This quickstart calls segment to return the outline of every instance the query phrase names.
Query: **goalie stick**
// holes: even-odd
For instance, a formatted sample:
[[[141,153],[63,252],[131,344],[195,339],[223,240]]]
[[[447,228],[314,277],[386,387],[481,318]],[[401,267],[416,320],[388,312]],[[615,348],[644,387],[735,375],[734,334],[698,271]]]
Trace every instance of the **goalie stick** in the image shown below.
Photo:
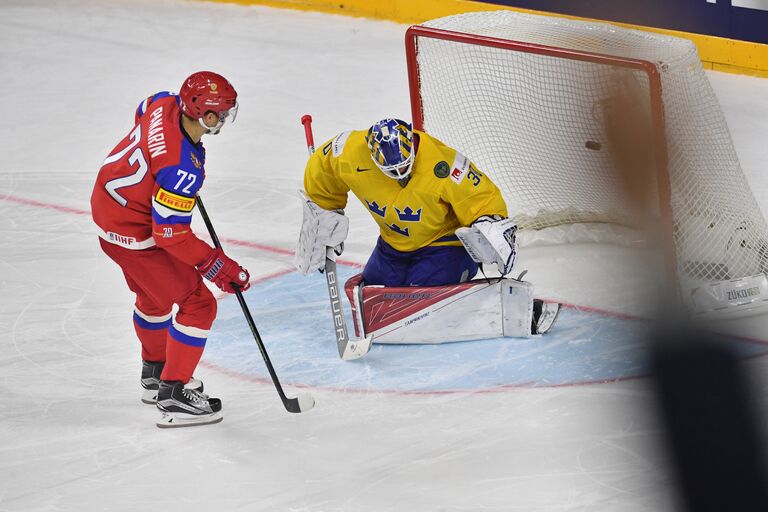
[[[343,311],[337,276],[336,255],[332,247],[326,247],[325,273],[328,289],[339,356],[344,360],[351,360],[359,358],[368,353],[371,347],[372,341],[372,335],[356,340],[351,340],[348,333]],[[301,121],[305,129],[305,133],[308,150],[311,156],[315,150],[311,124],[312,118],[309,114],[302,116]]]
[[[285,394],[259,334],[241,291],[239,287],[233,283],[233,287],[238,300],[245,317],[260,351],[266,366],[284,406],[288,412],[296,413],[305,412],[313,408],[315,404],[314,398],[309,393],[300,393],[297,398],[288,398]],[[215,232],[212,224],[201,199],[198,194],[196,203],[204,222],[216,248],[221,248],[220,242]]]

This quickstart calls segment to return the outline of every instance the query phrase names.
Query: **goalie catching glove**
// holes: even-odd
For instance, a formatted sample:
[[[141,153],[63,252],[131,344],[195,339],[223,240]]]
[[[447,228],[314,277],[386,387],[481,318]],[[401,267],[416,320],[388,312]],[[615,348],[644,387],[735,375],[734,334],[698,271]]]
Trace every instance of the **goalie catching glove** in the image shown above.
[[[458,228],[455,233],[475,262],[485,264],[496,263],[499,273],[503,276],[509,273],[512,269],[516,258],[517,250],[516,234],[517,226],[511,219],[495,216],[483,216],[479,218],[469,227]]]
[[[330,211],[323,209],[306,196],[304,192],[300,191],[303,209],[303,218],[299,240],[295,254],[294,263],[297,269],[305,275],[317,270],[323,271],[325,267],[326,247],[333,247],[338,256],[343,252],[343,242],[346,238],[348,233],[349,221],[342,210]]]

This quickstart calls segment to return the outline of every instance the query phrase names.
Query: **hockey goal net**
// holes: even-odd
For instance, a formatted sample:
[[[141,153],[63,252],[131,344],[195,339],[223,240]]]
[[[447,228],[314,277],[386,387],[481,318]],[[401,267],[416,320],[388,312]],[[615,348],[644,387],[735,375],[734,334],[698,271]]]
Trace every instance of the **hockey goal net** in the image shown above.
[[[670,273],[688,288],[764,274],[768,265],[767,226],[742,172],[723,115],[691,41],[599,23],[500,11],[448,16],[408,29],[406,40],[413,124],[466,154],[483,171],[487,172],[502,190],[510,212],[523,233],[560,226],[599,224],[637,227],[638,209],[646,198],[631,196],[646,183],[652,192],[652,215],[661,227]],[[638,154],[636,145],[622,156],[622,146],[647,136],[647,149]],[[647,124],[647,131],[638,130],[638,125]]]

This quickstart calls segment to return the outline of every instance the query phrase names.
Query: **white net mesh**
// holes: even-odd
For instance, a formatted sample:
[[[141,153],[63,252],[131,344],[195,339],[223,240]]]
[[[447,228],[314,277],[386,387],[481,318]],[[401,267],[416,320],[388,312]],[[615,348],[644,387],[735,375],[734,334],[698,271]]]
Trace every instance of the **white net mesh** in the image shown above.
[[[643,72],[570,59],[419,36],[417,42],[417,61],[424,130],[466,154],[502,188],[511,214],[522,229],[539,229],[560,224],[587,222],[606,222],[631,225],[638,217],[622,194],[605,126],[606,112],[618,80],[642,92],[639,108],[650,111],[649,77]],[[500,11],[450,16],[425,23],[428,27],[606,55],[640,59],[655,63],[661,74],[674,238],[679,276],[699,281],[718,281],[765,272],[768,262],[767,227],[741,170],[722,111],[704,73],[694,45],[688,40],[594,23]]]

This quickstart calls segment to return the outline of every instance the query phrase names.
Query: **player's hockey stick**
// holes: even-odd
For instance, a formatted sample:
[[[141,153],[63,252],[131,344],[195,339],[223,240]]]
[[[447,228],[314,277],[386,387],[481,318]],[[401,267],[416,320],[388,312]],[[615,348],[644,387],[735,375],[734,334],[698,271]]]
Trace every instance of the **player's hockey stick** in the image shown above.
[[[307,393],[301,393],[295,398],[288,398],[285,394],[274,369],[262,340],[259,334],[241,291],[238,286],[233,284],[236,295],[248,324],[252,332],[271,377],[279,395],[287,411],[294,413],[298,413],[307,411],[313,408],[315,404],[313,397]],[[215,232],[212,224],[201,199],[198,195],[196,203],[210,235],[216,248],[221,248],[220,242]]]
[[[342,307],[337,276],[336,255],[332,247],[326,247],[325,273],[328,289],[339,355],[344,360],[350,360],[360,358],[369,352],[372,342],[372,335],[356,340],[350,340]],[[302,116],[301,121],[304,126],[307,145],[310,156],[315,152],[314,142],[311,124],[312,118],[309,114]]]

